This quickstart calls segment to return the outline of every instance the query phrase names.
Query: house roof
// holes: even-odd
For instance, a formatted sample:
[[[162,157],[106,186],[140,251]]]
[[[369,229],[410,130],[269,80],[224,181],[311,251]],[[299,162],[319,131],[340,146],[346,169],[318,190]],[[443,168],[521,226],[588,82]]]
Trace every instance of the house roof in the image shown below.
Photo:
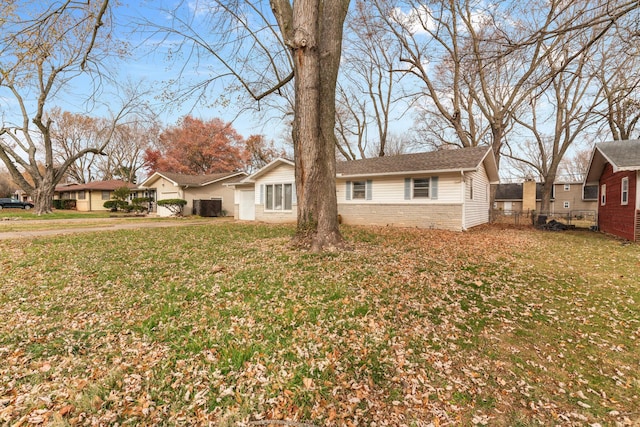
[[[138,188],[135,184],[127,182],[120,180],[108,180],[106,181],[95,181],[83,184],[64,184],[56,186],[54,191],[59,192],[91,190],[101,191],[102,190],[107,191],[112,191],[123,187],[127,187],[131,189]]]
[[[497,184],[496,186],[495,201],[522,201],[523,197],[523,183],[505,183],[503,184]],[[542,183],[536,183],[536,200],[542,200]]]
[[[471,171],[476,170],[484,163],[491,182],[499,181],[495,159],[491,147],[485,146],[474,147],[418,153],[414,153],[365,159],[337,162],[336,167],[337,177],[343,177],[389,175],[397,175],[409,173],[430,173],[464,171]]]
[[[244,176],[247,174],[243,172],[227,172],[203,175],[191,175],[168,172],[157,171],[144,181],[140,186],[143,187],[149,186],[153,182],[162,177],[172,182],[177,186],[184,187],[200,187],[231,178],[236,177]]]
[[[640,170],[640,140],[625,140],[623,141],[613,141],[600,143],[595,145],[590,161],[585,180],[586,184],[597,184],[606,164],[611,163],[614,173],[622,171],[635,171]]]
[[[475,147],[391,156],[336,162],[336,177],[347,177],[393,175],[401,175],[409,173],[434,173],[468,171],[476,171],[483,163],[491,183],[499,182],[499,177],[496,162],[491,147],[484,146]],[[284,164],[294,167],[294,161],[283,158],[278,158],[235,185],[250,184],[262,175]]]
[[[502,200],[522,200],[523,190],[523,185],[520,183],[505,183],[496,185],[495,200],[499,201]]]

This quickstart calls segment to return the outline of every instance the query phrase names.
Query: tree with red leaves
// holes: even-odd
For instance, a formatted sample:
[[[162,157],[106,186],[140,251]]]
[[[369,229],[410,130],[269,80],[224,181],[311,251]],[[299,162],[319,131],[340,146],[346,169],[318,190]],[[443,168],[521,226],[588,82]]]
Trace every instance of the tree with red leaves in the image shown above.
[[[156,148],[146,150],[145,155],[146,169],[151,172],[160,171],[198,175],[234,171],[243,169],[249,157],[245,148],[245,142],[243,138],[231,125],[217,118],[207,121],[189,116],[184,116],[177,126],[169,128],[161,134]]]

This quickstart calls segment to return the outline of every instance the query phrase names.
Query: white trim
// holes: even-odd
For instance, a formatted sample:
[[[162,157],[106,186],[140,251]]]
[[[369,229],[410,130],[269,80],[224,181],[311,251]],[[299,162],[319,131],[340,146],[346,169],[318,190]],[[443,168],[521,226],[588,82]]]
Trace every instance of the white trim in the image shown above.
[[[336,174],[336,178],[344,178],[373,177],[396,176],[409,176],[425,174],[433,175],[435,176],[444,173],[463,172],[475,172],[479,170],[476,168],[469,168],[465,169],[453,169],[431,170],[409,171],[382,173],[351,174]]]
[[[621,180],[621,193],[620,197],[621,197],[620,203],[624,206],[628,205],[629,201],[629,178],[624,176]],[[624,200],[623,194],[624,196],[626,193],[626,200]],[[626,190],[625,192],[624,188],[626,182]]]

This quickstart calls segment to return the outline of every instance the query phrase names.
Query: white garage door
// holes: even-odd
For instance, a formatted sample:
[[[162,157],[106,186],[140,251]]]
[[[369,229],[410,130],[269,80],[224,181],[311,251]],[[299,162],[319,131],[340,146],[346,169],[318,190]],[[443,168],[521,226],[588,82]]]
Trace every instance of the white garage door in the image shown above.
[[[255,220],[255,191],[240,191],[239,210],[239,220]]]

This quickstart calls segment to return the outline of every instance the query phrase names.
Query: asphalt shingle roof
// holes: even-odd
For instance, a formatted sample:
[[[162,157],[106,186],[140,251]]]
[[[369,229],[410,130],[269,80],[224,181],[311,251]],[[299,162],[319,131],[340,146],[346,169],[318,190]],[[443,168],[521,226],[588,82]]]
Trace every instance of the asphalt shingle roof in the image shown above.
[[[603,155],[619,169],[626,169],[635,170],[640,169],[640,140],[627,140],[623,141],[616,141],[600,143],[596,145]]]
[[[496,185],[495,200],[521,200],[523,196],[523,185],[520,183],[507,183]]]
[[[523,200],[523,183],[505,183],[503,184],[497,184],[496,187],[495,200]],[[543,183],[536,183],[536,200],[542,199],[542,191]]]
[[[228,172],[204,175],[188,175],[176,173],[168,172],[158,172],[158,173],[176,183],[181,186],[200,186],[204,184],[214,182],[224,178],[236,175],[239,172]]]
[[[488,145],[475,147],[420,153],[416,153],[348,161],[337,162],[336,171],[339,176],[388,174],[408,172],[431,172],[475,169],[485,157],[489,149]]]
[[[60,185],[56,186],[55,191],[60,192],[71,191],[94,190],[107,190],[111,191],[125,186],[131,189],[137,188],[138,187],[134,184],[119,180],[108,180],[106,181],[95,181],[84,184]]]

